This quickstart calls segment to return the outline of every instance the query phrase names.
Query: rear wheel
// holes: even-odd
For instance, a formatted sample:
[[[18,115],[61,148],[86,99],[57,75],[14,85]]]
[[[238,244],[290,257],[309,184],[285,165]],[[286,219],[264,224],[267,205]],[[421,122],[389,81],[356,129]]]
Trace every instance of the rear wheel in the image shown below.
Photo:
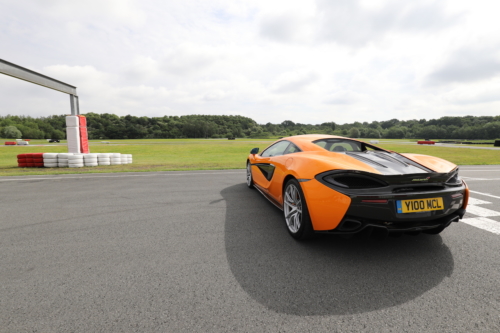
[[[247,162],[246,173],[246,178],[247,186],[250,188],[254,188],[253,178],[252,175],[251,170],[251,166],[250,162]]]
[[[289,233],[296,239],[303,240],[311,238],[314,234],[306,202],[301,187],[297,180],[291,179],[286,183],[284,193],[284,201],[283,208],[286,225]]]

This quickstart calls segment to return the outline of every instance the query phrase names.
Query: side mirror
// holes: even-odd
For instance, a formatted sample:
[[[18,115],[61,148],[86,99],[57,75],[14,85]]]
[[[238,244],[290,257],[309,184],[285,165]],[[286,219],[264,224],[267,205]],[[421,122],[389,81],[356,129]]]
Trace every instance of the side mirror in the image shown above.
[[[250,151],[251,152],[249,153],[254,155],[258,153],[259,152],[259,148],[254,148]]]

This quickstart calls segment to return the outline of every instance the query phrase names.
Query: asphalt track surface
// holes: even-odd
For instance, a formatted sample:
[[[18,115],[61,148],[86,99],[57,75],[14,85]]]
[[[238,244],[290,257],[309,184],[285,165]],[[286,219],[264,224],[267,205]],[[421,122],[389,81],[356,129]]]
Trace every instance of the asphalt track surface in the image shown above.
[[[455,223],[439,235],[402,236],[381,241],[322,236],[310,242],[296,242],[287,234],[281,213],[255,190],[248,189],[244,183],[244,170],[9,177],[0,177],[0,332],[500,332],[500,235],[490,223],[500,223],[500,166],[463,166],[462,172],[471,187],[474,207],[462,222]]]

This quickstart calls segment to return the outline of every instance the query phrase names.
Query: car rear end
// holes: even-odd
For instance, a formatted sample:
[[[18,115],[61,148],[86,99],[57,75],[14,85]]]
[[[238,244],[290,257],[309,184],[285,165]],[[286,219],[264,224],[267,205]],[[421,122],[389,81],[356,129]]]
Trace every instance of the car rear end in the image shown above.
[[[315,178],[324,185],[349,197],[351,202],[344,216],[340,222],[331,232],[343,234],[351,234],[361,232],[366,229],[376,229],[394,233],[410,232],[417,233],[422,231],[430,233],[437,233],[443,230],[453,222],[457,222],[464,216],[468,198],[468,189],[466,183],[460,178],[457,167],[446,173],[440,173],[429,171],[416,173],[384,175],[355,171],[335,170],[319,174]]]

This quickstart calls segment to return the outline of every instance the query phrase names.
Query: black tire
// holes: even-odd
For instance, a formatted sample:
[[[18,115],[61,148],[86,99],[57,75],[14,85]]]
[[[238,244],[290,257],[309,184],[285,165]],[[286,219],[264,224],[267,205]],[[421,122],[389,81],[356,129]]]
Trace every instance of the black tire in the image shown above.
[[[247,162],[246,173],[246,182],[248,187],[252,189],[254,188],[254,184],[252,175],[251,170],[251,166],[250,162]]]
[[[291,179],[285,184],[283,195],[283,210],[285,219],[285,223],[288,231],[292,237],[298,240],[304,240],[312,238],[314,234],[305,198],[299,182],[295,179]]]

